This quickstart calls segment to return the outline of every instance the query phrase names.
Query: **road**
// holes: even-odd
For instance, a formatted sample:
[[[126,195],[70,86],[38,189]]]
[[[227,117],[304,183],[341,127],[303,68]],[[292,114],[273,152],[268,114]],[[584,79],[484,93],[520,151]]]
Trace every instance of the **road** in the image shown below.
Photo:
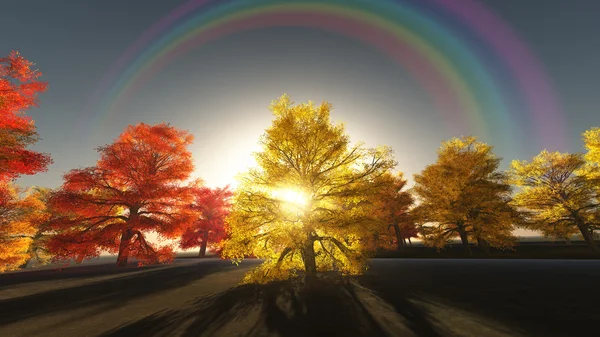
[[[341,335],[348,336],[541,336],[585,336],[588,329],[595,329],[600,317],[600,295],[594,291],[600,279],[600,260],[490,260],[382,259],[373,260],[368,272],[347,284],[321,287],[310,294],[300,294],[292,288],[280,285],[238,285],[243,275],[260,261],[246,260],[238,268],[229,262],[215,259],[178,259],[173,265],[118,269],[108,265],[92,265],[65,269],[61,271],[43,270],[0,275],[0,336],[203,336],[321,336]]]

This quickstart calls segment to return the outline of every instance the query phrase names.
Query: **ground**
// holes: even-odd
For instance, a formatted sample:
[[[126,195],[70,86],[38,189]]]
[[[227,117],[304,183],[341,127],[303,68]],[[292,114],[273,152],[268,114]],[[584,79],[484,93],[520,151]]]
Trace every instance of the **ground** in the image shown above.
[[[317,283],[309,292],[290,282],[281,282],[268,285],[238,285],[243,274],[261,261],[247,260],[237,267],[227,260],[182,258],[171,265],[118,269],[111,264],[90,264],[72,268],[35,270],[0,275],[0,336],[258,336],[580,336],[591,335],[600,320],[600,293],[594,291],[600,278],[600,260],[505,260],[483,259],[374,259],[365,275],[348,280]]]

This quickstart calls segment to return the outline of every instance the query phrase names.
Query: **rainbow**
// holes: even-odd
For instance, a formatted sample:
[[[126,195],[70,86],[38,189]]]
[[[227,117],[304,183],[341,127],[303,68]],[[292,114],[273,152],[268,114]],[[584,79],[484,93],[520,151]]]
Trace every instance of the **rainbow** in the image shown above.
[[[191,0],[167,14],[142,34],[121,56],[100,83],[92,100],[98,111],[95,118],[109,117],[119,111],[145,83],[167,65],[182,55],[209,42],[238,32],[267,27],[304,27],[335,32],[357,39],[378,49],[402,65],[427,92],[430,99],[447,126],[457,121],[468,126],[473,134],[487,135],[493,132],[535,135],[540,146],[564,149],[566,143],[564,120],[557,97],[541,65],[529,49],[506,24],[489,10],[473,0],[321,0],[317,1],[233,0]]]

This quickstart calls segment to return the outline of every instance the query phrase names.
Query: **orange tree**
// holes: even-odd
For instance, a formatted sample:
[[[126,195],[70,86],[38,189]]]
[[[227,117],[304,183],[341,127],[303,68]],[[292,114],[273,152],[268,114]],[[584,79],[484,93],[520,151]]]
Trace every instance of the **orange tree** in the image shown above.
[[[414,199],[410,193],[404,190],[407,182],[400,171],[397,175],[393,176],[390,173],[388,179],[391,182],[383,187],[381,192],[377,197],[377,210],[379,218],[381,222],[382,228],[379,233],[383,239],[391,228],[393,231],[397,250],[403,251],[406,239],[417,236],[417,231],[415,223],[409,213],[409,209],[414,204]]]
[[[64,185],[51,196],[51,204],[62,216],[56,217],[51,223],[51,228],[57,232],[48,245],[58,259],[82,259],[98,256],[102,250],[118,254],[117,266],[125,266],[130,256],[137,258],[140,263],[151,263],[167,261],[173,257],[173,247],[169,244],[157,247],[146,240],[148,233],[156,233],[159,239],[177,239],[184,231],[190,220],[184,207],[192,201],[189,187],[183,184],[193,170],[191,153],[187,149],[194,139],[187,131],[183,131],[164,123],[152,126],[142,123],[127,128],[113,143],[98,149],[101,157],[96,166],[72,170],[64,176]]]
[[[49,155],[32,151],[26,148],[35,143],[39,138],[34,124],[31,118],[23,114],[29,107],[36,106],[38,94],[46,90],[47,84],[37,80],[42,74],[36,70],[32,70],[33,63],[29,62],[18,53],[13,51],[8,57],[0,58],[0,184],[24,174],[33,174],[37,172],[44,171],[51,162]]]
[[[179,244],[180,248],[185,249],[200,247],[199,255],[204,258],[209,241],[213,249],[217,248],[226,235],[226,218],[230,211],[232,193],[228,187],[220,188],[197,187],[192,189],[193,197],[193,201],[189,206],[189,210],[194,219],[192,225],[186,229],[181,238]]]

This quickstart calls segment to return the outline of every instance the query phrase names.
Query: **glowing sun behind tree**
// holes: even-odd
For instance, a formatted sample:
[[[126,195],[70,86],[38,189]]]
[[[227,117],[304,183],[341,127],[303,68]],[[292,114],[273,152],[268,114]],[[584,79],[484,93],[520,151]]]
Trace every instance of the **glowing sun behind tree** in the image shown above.
[[[331,104],[325,102],[318,106],[311,103],[294,105],[286,95],[270,105],[275,118],[271,126],[259,140],[263,150],[255,154],[257,165],[242,176],[234,197],[233,208],[228,220],[230,228],[230,238],[225,244],[223,256],[238,261],[250,255],[265,259],[265,263],[247,275],[246,281],[262,282],[289,277],[301,272],[308,281],[314,279],[319,271],[335,270],[345,274],[357,274],[365,269],[364,243],[361,239],[369,236],[378,225],[378,221],[374,217],[374,198],[382,187],[390,182],[386,173],[395,166],[390,147],[366,148],[360,143],[351,145],[343,125],[330,123]]]

